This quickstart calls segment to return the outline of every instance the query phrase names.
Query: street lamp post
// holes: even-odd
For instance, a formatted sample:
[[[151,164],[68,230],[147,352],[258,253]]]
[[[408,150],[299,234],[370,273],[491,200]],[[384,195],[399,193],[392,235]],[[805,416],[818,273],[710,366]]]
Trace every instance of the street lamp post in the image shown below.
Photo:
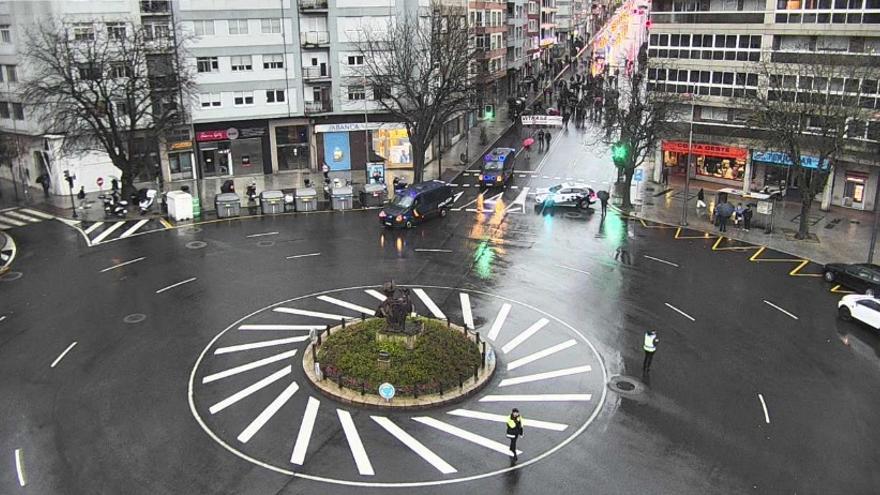
[[[878,228],[878,222],[880,222],[880,205],[878,205],[878,199],[880,199],[880,187],[875,188],[874,209],[874,219],[873,223],[867,263],[872,263],[874,254],[875,246],[877,240]]]
[[[695,113],[695,97],[694,93],[691,93],[691,110],[690,125],[688,147],[688,159],[685,174],[685,187],[682,202],[682,213],[680,223],[681,226],[687,226],[688,224],[687,220],[690,170],[692,166],[693,154],[692,148],[693,138],[693,133]],[[660,166],[664,166],[662,162]]]

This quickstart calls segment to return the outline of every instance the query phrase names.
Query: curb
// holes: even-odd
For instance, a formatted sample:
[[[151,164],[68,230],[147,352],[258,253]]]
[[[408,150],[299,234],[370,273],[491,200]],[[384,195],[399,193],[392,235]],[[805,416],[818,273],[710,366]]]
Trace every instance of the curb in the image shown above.
[[[13,238],[4,232],[0,232],[0,258],[0,275],[8,271],[9,271],[11,265],[15,258],[17,252],[17,248]]]

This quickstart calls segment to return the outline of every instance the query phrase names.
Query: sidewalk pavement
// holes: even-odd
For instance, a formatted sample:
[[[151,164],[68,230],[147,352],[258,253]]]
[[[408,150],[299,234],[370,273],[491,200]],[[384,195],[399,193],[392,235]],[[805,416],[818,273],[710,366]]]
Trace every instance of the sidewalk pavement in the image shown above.
[[[800,201],[785,200],[774,204],[773,232],[765,235],[763,228],[753,228],[747,232],[729,223],[725,237],[763,246],[822,264],[835,262],[856,263],[866,263],[873,223],[873,212],[856,210],[834,206],[828,212],[819,210],[820,202],[815,200],[810,215],[811,240],[796,240],[793,235],[797,232],[800,209]],[[642,204],[635,207],[633,214],[643,219],[676,226],[680,224],[684,191],[684,178],[670,177],[668,187],[651,181],[646,185]],[[711,222],[705,209],[698,213],[696,207],[696,195],[700,187],[704,189],[707,203],[712,207],[716,190],[729,186],[692,180],[689,189],[687,228],[718,234],[718,229]]]

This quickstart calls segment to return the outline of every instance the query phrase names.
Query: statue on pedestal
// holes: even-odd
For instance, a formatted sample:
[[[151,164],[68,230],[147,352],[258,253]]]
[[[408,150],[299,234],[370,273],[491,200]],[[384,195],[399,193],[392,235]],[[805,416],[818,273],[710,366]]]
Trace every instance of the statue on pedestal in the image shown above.
[[[387,298],[380,303],[375,313],[375,316],[385,318],[386,322],[386,326],[383,331],[387,333],[409,335],[419,333],[417,328],[408,329],[406,323],[406,317],[415,310],[409,295],[408,289],[397,290],[393,282],[390,281],[383,284],[382,292]]]

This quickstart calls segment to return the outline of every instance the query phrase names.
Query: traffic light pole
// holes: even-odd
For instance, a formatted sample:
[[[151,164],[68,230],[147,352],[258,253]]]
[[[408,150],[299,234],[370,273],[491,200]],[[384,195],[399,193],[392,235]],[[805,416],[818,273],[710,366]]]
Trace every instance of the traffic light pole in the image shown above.
[[[78,216],[74,199],[74,195],[73,191],[74,187],[74,181],[75,177],[69,174],[69,171],[65,170],[64,175],[65,173],[65,179],[68,183],[71,202],[73,212],[72,216],[75,220]]]

